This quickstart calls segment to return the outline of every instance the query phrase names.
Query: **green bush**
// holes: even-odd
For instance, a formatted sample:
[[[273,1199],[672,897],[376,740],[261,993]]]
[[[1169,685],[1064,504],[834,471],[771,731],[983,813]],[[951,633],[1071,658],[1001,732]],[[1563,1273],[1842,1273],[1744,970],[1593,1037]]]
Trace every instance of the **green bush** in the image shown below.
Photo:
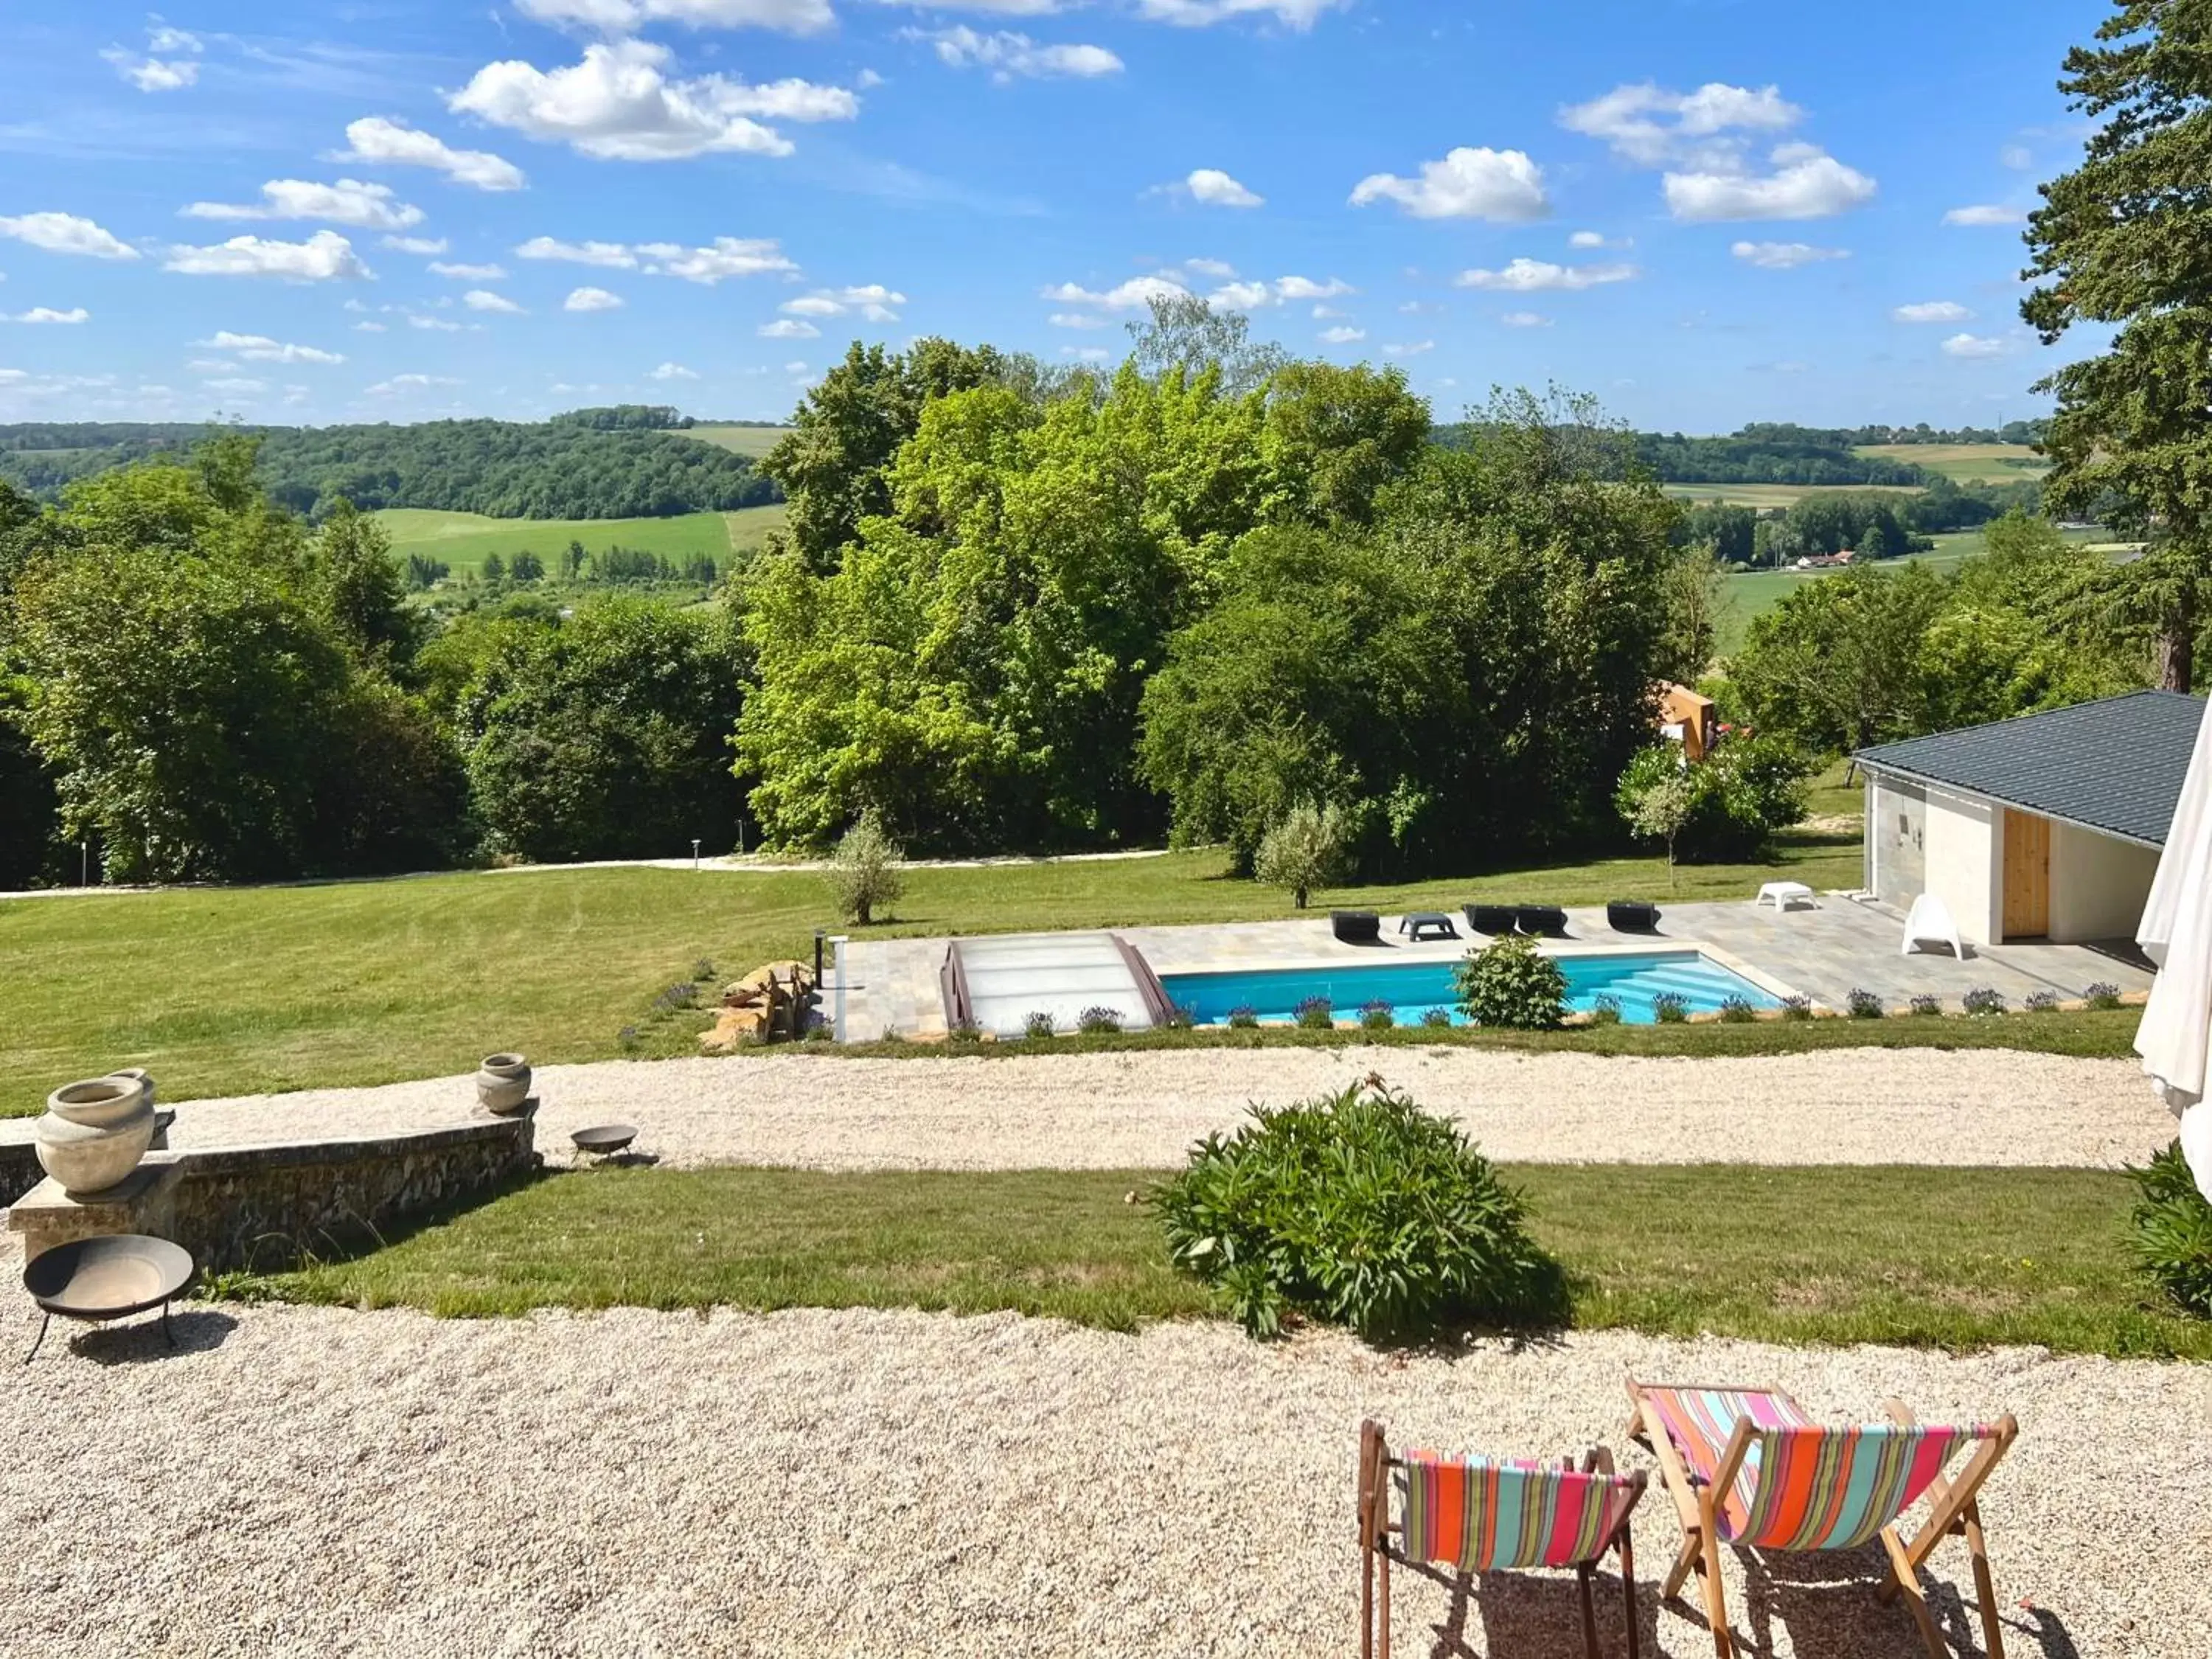
[[[2177,1141],[2154,1157],[2147,1166],[2129,1170],[2139,1190],[2129,1247],[2137,1266],[2179,1306],[2199,1317],[2212,1318],[2212,1205],[2199,1190]]]
[[[1616,792],[1616,808],[1632,825],[1638,821],[1638,805],[1670,779],[1685,779],[1691,787],[1687,810],[1671,841],[1673,856],[1685,862],[1729,862],[1750,858],[1766,846],[1776,830],[1802,820],[1807,811],[1806,780],[1812,769],[1806,758],[1791,746],[1776,738],[1734,737],[1723,743],[1705,761],[1683,770],[1680,747],[1666,741],[1638,751],[1621,776]]]
[[[1291,1315],[1348,1326],[1370,1340],[1417,1340],[1469,1324],[1550,1317],[1558,1308],[1559,1271],[1526,1233],[1523,1202],[1451,1121],[1424,1112],[1409,1097],[1372,1083],[1284,1109],[1254,1108],[1253,1121],[1231,1137],[1212,1135],[1193,1150],[1188,1168],[1153,1190],[1173,1262],[1214,1287],[1253,1336],[1275,1337]]]
[[[1297,804],[1261,839],[1253,860],[1253,875],[1259,883],[1290,890],[1296,909],[1306,908],[1311,890],[1341,881],[1350,868],[1351,828],[1343,810],[1334,801],[1317,807],[1311,801]]]
[[[1565,1013],[1565,976],[1555,960],[1540,953],[1528,935],[1503,935],[1479,951],[1471,951],[1455,968],[1455,979],[1462,1005],[1470,1017],[1480,1024],[1508,1028],[1548,1030],[1559,1027]]]

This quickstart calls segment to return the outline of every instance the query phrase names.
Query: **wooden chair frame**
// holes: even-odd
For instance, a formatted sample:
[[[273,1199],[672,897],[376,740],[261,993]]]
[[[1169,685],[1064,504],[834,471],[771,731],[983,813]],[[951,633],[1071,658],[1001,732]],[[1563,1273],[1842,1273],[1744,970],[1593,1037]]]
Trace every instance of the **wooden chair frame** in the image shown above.
[[[2017,1437],[2017,1421],[2009,1413],[1998,1420],[1994,1435],[1978,1440],[1957,1476],[1938,1476],[1927,1489],[1931,1512],[1910,1540],[1903,1539],[1894,1521],[1878,1534],[1887,1557],[1887,1573],[1876,1597],[1885,1603],[1903,1594],[1931,1659],[1948,1659],[1949,1653],[1918,1580],[1918,1568],[1942,1539],[1954,1533],[1965,1537],[1970,1554],[1988,1659],[2004,1659],[2002,1628],[1978,1504],[1978,1490]],[[1734,1659],[1734,1647],[1724,1605],[1720,1569],[1718,1513],[1759,1430],[1747,1419],[1738,1419],[1708,1485],[1692,1474],[1642,1390],[1650,1386],[1686,1392],[1713,1389],[1714,1385],[1644,1384],[1631,1377],[1626,1384],[1633,1408],[1626,1432],[1653,1453],[1684,1532],[1682,1546],[1662,1584],[1662,1601],[1671,1600],[1691,1573],[1698,1575],[1718,1659]],[[1903,1402],[1893,1398],[1883,1402],[1887,1417],[1900,1426],[1917,1427],[1917,1419]],[[1778,1389],[1764,1391],[1802,1411],[1794,1399]]]
[[[1394,1559],[1418,1566],[1392,1547],[1389,1535],[1404,1528],[1389,1519],[1389,1474],[1405,1463],[1390,1454],[1381,1425],[1370,1420],[1362,1423],[1359,1462],[1358,1517],[1361,1551],[1361,1659],[1390,1659],[1390,1565]],[[1594,1575],[1607,1552],[1619,1553],[1627,1629],[1627,1659],[1640,1659],[1638,1603],[1635,1587],[1631,1520],[1646,1487],[1647,1475],[1637,1470],[1606,1522],[1597,1556],[1575,1565],[1579,1588],[1585,1659],[1602,1659],[1596,1632]],[[1588,1451],[1579,1471],[1612,1477],[1616,1473],[1610,1450],[1601,1445]],[[1564,1471],[1575,1472],[1577,1466],[1571,1457],[1561,1461]]]

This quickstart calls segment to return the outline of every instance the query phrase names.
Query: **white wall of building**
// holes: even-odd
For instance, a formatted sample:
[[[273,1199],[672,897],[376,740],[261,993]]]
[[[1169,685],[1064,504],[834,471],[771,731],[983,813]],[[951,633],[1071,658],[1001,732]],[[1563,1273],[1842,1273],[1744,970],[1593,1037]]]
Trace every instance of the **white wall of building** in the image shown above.
[[[2002,921],[2002,809],[1983,802],[1948,794],[1932,787],[1927,793],[1924,839],[1925,890],[1940,896],[1950,910],[1964,940],[1984,945],[1996,940]]]
[[[2055,821],[2051,826],[2050,938],[2056,942],[2131,938],[2136,932],[2160,856],[2158,852]]]
[[[1907,909],[1925,887],[1926,792],[1921,787],[1899,780],[1885,779],[1868,774],[1864,825],[1865,870],[1862,884],[1884,903]]]

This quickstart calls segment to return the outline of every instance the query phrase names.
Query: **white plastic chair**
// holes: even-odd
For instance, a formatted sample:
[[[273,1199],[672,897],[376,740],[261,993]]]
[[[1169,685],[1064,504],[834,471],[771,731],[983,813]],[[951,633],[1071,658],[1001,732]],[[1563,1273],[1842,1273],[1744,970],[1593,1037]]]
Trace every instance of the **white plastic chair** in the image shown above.
[[[1948,944],[1956,960],[1966,961],[1966,953],[1955,921],[1944,902],[1936,895],[1924,892],[1915,899],[1905,922],[1901,954],[1910,956],[1918,945]]]

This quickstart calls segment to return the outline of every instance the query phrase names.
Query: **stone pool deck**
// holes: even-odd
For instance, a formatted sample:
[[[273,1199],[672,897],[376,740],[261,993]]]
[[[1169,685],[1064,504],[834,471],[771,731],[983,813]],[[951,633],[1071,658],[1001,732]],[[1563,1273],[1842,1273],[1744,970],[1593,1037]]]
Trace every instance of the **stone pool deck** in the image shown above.
[[[1823,1007],[1841,1010],[1853,988],[1870,990],[1896,1008],[1919,994],[1936,994],[1954,1011],[1969,989],[1993,988],[2015,1006],[2039,990],[2073,999],[2100,981],[2126,993],[2148,989],[2150,969],[2121,952],[2128,947],[2032,943],[1970,947],[1963,963],[1945,953],[1901,955],[1902,914],[1870,902],[1831,894],[1785,913],[1747,902],[1663,906],[1661,924],[1654,933],[1620,933],[1608,927],[1603,907],[1569,908],[1567,937],[1550,949],[1633,952],[1696,948],[1777,994],[1802,994]],[[1278,921],[1117,929],[1160,975],[1309,966],[1453,961],[1481,939],[1460,921],[1462,938],[1415,945],[1397,933],[1398,916],[1384,915],[1380,944],[1349,946],[1334,939],[1325,910]],[[889,1030],[908,1038],[941,1037],[946,1030],[938,974],[950,940],[937,939],[853,939],[843,947],[846,1040],[874,1040]]]

